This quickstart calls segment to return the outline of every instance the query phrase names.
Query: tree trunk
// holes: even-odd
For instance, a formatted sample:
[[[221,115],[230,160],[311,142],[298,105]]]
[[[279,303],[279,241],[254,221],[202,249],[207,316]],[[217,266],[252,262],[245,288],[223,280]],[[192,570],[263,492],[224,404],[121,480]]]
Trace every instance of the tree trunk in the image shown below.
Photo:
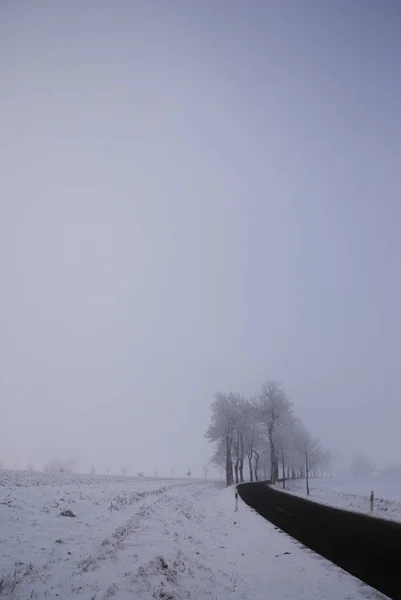
[[[274,468],[274,482],[276,482],[279,477],[279,467],[278,458],[275,459]]]
[[[238,434],[236,439],[235,446],[235,465],[234,469],[235,475],[235,484],[237,485],[239,482],[239,463],[240,459],[239,448],[239,439]]]
[[[244,459],[240,458],[239,465],[239,469],[240,483],[244,483],[243,468],[243,460]]]
[[[244,456],[243,439],[242,434],[240,434],[239,445],[240,454],[239,471],[240,479],[240,483],[244,483],[243,468],[244,460]]]
[[[259,456],[258,452],[254,451],[256,457],[255,464],[254,475],[255,473],[255,481],[259,481],[258,473],[259,461]]]
[[[237,457],[235,461],[235,465],[234,469],[235,475],[235,484],[238,484],[239,482],[239,457]]]
[[[294,467],[292,467],[291,474],[291,478],[294,480],[296,477],[296,471]]]
[[[249,469],[249,473],[250,481],[253,482],[253,476],[252,459],[252,454],[249,456],[248,454]]]
[[[229,435],[226,435],[226,468],[225,466],[226,472],[226,483],[227,487],[233,484],[233,469],[231,453],[231,441]]]
[[[271,478],[272,484],[274,484],[277,478],[277,464],[276,451],[273,436],[273,427],[272,424],[269,428],[268,433],[270,449],[271,465]]]
[[[308,497],[310,493],[309,486],[309,470],[308,459],[308,455],[309,454],[305,453],[305,465],[306,483],[306,487]]]
[[[285,489],[285,468],[284,453],[284,449],[285,448],[281,447],[281,459],[282,463],[283,479],[283,489]]]

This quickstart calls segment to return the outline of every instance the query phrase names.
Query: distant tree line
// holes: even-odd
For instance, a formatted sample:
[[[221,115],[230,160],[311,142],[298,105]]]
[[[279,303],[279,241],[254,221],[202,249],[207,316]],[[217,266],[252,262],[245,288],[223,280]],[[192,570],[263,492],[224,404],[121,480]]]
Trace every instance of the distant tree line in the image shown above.
[[[205,436],[215,446],[212,461],[217,468],[224,468],[227,486],[244,482],[246,474],[251,482],[270,478],[274,484],[279,479],[283,479],[283,488],[287,479],[305,478],[307,493],[309,495],[309,476],[331,475],[331,453],[321,445],[318,438],[313,437],[296,415],[293,404],[282,385],[274,380],[267,380],[260,392],[255,397],[247,399],[235,393],[217,393],[211,405],[212,415]]]

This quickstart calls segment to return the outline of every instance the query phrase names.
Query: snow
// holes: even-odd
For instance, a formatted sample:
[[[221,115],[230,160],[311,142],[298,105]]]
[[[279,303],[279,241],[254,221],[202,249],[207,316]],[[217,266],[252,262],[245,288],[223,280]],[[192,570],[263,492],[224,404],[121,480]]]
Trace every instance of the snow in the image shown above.
[[[382,476],[372,476],[370,477],[346,477],[318,478],[309,480],[310,494],[309,499],[321,503],[341,508],[370,514],[370,492],[374,489],[375,499],[373,514],[379,517],[393,520],[401,521],[401,479],[396,477]],[[306,496],[305,481],[300,480],[286,482],[286,490],[300,496]]]
[[[239,511],[234,513],[234,488],[224,489],[220,483],[201,480],[195,481],[0,472],[0,583],[0,597],[21,600],[29,598],[49,598],[97,600],[160,599],[170,600],[197,599],[223,600],[227,599],[324,600],[380,598],[384,597],[326,560],[310,551],[265,520],[239,500]],[[76,517],[64,517],[59,514],[69,508]]]

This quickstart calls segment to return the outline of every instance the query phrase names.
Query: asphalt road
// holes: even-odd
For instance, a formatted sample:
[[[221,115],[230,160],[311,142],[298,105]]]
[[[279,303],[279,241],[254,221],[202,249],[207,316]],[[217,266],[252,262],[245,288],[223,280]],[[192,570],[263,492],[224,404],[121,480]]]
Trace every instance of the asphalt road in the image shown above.
[[[238,491],[243,500],[265,518],[312,550],[323,556],[379,591],[396,600],[401,600],[401,524],[390,521],[326,506],[280,492],[264,483],[239,484]]]

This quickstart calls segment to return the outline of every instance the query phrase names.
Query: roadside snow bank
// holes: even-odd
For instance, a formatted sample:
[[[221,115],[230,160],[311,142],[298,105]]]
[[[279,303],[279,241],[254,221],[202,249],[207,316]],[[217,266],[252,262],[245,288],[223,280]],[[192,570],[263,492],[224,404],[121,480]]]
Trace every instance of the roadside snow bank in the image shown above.
[[[401,497],[401,480],[377,477],[362,477],[358,478],[321,478],[309,480],[310,494],[309,499],[324,504],[348,510],[370,514],[370,489],[375,491],[374,515],[380,517],[401,522],[401,501],[396,500]],[[300,480],[286,482],[286,491],[299,496],[306,497],[305,480]],[[282,488],[281,484],[276,485]]]

